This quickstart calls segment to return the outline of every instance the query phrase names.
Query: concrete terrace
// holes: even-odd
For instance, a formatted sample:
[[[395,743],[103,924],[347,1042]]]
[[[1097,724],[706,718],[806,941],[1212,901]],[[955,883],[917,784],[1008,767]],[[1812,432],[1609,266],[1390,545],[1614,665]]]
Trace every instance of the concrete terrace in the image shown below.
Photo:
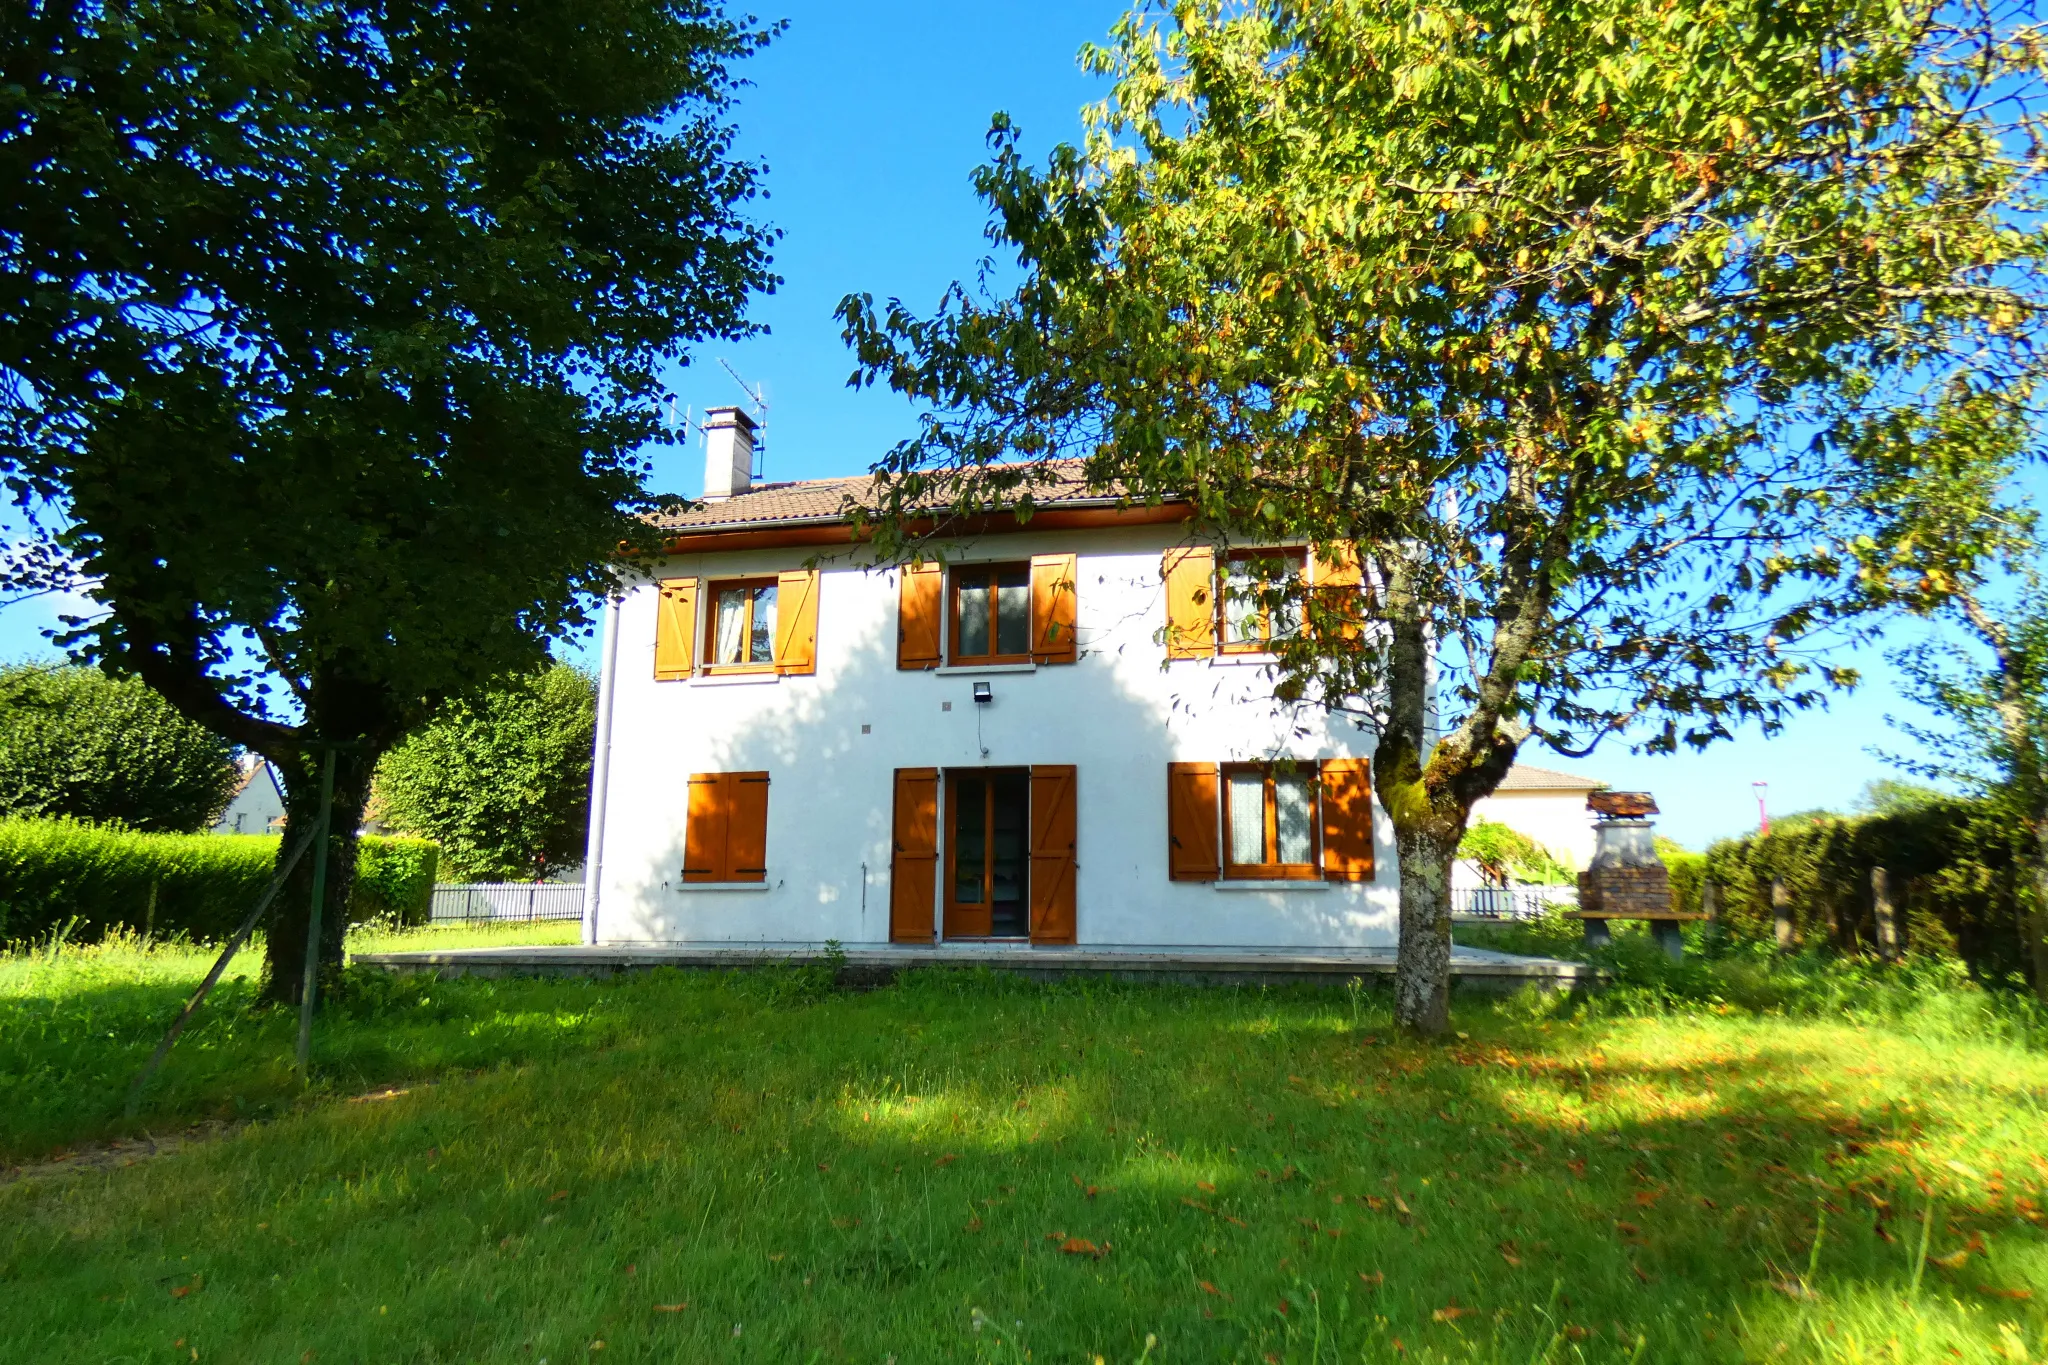
[[[904,970],[933,967],[987,968],[1035,979],[1094,976],[1133,981],[1201,983],[1337,985],[1352,979],[1391,981],[1395,966],[1394,948],[1286,949],[1121,946],[1052,947],[980,942],[928,945],[861,946],[845,949],[839,979],[846,985],[882,985]],[[811,944],[689,945],[517,946],[352,954],[351,961],[396,972],[491,976],[537,975],[608,976],[662,969],[724,970],[827,963],[828,951]],[[1453,984],[1468,990],[1503,992],[1526,986],[1562,990],[1598,984],[1600,972],[1587,964],[1459,946],[1453,948]]]

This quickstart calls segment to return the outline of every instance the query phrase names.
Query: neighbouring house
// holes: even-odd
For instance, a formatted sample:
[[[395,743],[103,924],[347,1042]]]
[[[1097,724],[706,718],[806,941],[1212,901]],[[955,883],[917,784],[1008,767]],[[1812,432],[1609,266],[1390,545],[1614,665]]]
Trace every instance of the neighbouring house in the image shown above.
[[[1037,491],[1028,524],[1006,513],[955,526],[933,544],[944,563],[874,564],[847,516],[870,489],[866,477],[755,486],[751,479],[754,423],[737,408],[707,413],[706,505],[665,521],[669,557],[607,610],[584,929],[590,943],[860,944],[1006,940],[1043,944],[1294,947],[1382,946],[1394,943],[1398,890],[1390,825],[1370,794],[1371,733],[1344,717],[1274,701],[1268,645],[1290,622],[1218,587],[1280,572],[1304,575],[1340,603],[1364,602],[1356,561],[1319,562],[1299,545],[1224,551],[1198,537],[1186,506],[1129,507],[1078,482]]]
[[[211,832],[218,834],[259,834],[274,833],[281,829],[285,814],[284,795],[271,764],[260,757],[248,756],[242,760],[242,774],[239,785],[219,820],[212,827]]]
[[[1490,820],[1509,827],[1537,842],[1558,858],[1581,870],[1590,865],[1595,843],[1595,817],[1585,804],[1590,793],[1605,789],[1610,784],[1573,774],[1519,763],[1513,766],[1493,793],[1474,804],[1472,820]]]

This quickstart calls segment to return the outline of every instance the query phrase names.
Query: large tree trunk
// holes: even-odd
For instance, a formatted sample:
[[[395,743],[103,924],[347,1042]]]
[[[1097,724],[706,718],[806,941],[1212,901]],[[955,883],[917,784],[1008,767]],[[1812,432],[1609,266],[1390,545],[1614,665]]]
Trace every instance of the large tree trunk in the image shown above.
[[[1450,960],[1452,951],[1450,877],[1459,837],[1446,838],[1440,828],[1396,828],[1396,844],[1400,861],[1400,912],[1395,1011],[1397,1024],[1408,1033],[1429,1038],[1443,1034],[1449,1027]]]
[[[375,757],[355,748],[337,751],[319,946],[319,990],[324,996],[341,970],[356,863],[357,831],[367,799]],[[296,1006],[302,998],[315,852],[310,849],[287,878],[269,922],[263,1000]],[[294,834],[317,826],[321,802],[320,755],[283,754],[271,756],[285,779],[287,832],[278,856],[283,858]]]
[[[1496,787],[1513,761],[1518,744],[1493,719],[1471,717],[1432,746],[1427,730],[1431,706],[1430,643],[1423,610],[1407,566],[1396,555],[1386,559],[1388,653],[1386,714],[1373,767],[1375,791],[1392,821],[1400,863],[1399,950],[1396,971],[1396,1025],[1411,1036],[1436,1038],[1448,1030],[1452,947],[1450,889],[1451,869],[1474,803]]]

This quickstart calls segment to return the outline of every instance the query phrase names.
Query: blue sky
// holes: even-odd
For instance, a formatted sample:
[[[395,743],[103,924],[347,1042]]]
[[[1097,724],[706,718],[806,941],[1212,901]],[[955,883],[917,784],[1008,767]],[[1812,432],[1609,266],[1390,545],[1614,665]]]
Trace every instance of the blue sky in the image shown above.
[[[680,400],[697,410],[743,398],[719,359],[762,388],[770,404],[764,471],[773,480],[858,473],[913,427],[910,407],[890,393],[846,388],[852,364],[831,313],[845,292],[864,291],[929,312],[951,280],[971,277],[990,248],[968,176],[986,155],[983,139],[992,111],[1010,112],[1034,155],[1080,135],[1079,109],[1102,93],[1074,60],[1082,43],[1102,40],[1124,6],[1111,0],[968,4],[873,0],[857,5],[808,1],[760,7],[763,18],[788,18],[788,32],[746,68],[752,82],[737,112],[743,153],[767,161],[770,197],[758,208],[787,234],[776,255],[784,286],[755,310],[771,334],[742,343],[706,345],[674,382]],[[1883,714],[1903,710],[1880,658],[1868,652],[1855,661],[1873,675],[1870,685],[1824,712],[1801,716],[1775,741],[1748,732],[1699,756],[1638,759],[1619,747],[1573,762],[1527,752],[1524,759],[1655,792],[1665,813],[1659,828],[1693,847],[1755,824],[1753,781],[1768,780],[1773,810],[1847,805],[1870,779],[1891,774],[1867,747],[1900,742],[1884,726]],[[59,605],[41,599],[0,608],[0,657],[42,654]],[[693,444],[656,453],[656,487],[693,494],[702,489],[701,455]]]

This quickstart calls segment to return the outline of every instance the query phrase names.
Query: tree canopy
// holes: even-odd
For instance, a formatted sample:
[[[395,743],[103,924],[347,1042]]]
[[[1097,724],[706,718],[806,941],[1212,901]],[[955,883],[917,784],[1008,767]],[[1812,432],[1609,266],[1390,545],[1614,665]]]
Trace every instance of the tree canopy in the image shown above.
[[[215,822],[235,792],[241,776],[231,745],[214,733],[187,719],[139,680],[111,678],[94,668],[24,664],[0,669],[0,815],[37,818],[66,817],[97,824],[117,823],[142,832],[196,832]]]
[[[1706,744],[1748,721],[1768,728],[1852,676],[1815,657],[1825,631],[1897,596],[1896,565],[1917,564],[1915,593],[1937,598],[1982,539],[1929,533],[1894,496],[1932,471],[1968,467],[1982,431],[2029,429],[2043,296],[2038,34],[2024,6],[1653,0],[1191,0],[1130,15],[1083,61],[1113,84],[1084,141],[1033,167],[1002,117],[977,184],[1024,277],[1010,294],[955,288],[932,317],[856,295],[841,305],[860,383],[885,382],[927,405],[923,429],[882,461],[882,544],[901,548],[920,500],[1028,507],[1050,457],[1080,456],[1092,481],[1140,500],[1187,499],[1217,538],[1358,548],[1374,625],[1299,583],[1260,590],[1299,597],[1304,629],[1277,648],[1280,697],[1355,713],[1379,735],[1374,787],[1394,826],[1403,882],[1399,1018],[1424,1033],[1444,1028],[1449,946],[1447,870],[1474,801],[1494,788],[1527,738],[1576,756],[1617,735],[1655,750]]]
[[[616,581],[620,548],[646,544],[643,442],[653,436],[661,370],[704,337],[745,335],[748,299],[776,283],[767,266],[774,233],[748,216],[760,168],[732,155],[732,68],[770,35],[711,0],[591,0],[568,7],[321,0],[130,0],[105,6],[14,6],[0,23],[0,164],[13,190],[0,210],[0,365],[12,394],[0,454],[19,502],[51,530],[15,567],[21,581],[79,580],[100,609],[63,641],[82,655],[145,679],[191,718],[278,764],[295,828],[315,818],[319,746],[337,744],[337,828],[323,954],[338,962],[352,834],[378,754],[449,700],[544,659],[550,640],[585,627],[588,602]],[[302,884],[269,938],[272,994],[295,994],[304,937]]]
[[[474,881],[534,879],[583,859],[587,834],[596,710],[595,680],[586,672],[564,663],[503,679],[476,698],[455,700],[384,756],[377,769],[371,811],[393,830],[435,840],[441,846],[444,879]]]

